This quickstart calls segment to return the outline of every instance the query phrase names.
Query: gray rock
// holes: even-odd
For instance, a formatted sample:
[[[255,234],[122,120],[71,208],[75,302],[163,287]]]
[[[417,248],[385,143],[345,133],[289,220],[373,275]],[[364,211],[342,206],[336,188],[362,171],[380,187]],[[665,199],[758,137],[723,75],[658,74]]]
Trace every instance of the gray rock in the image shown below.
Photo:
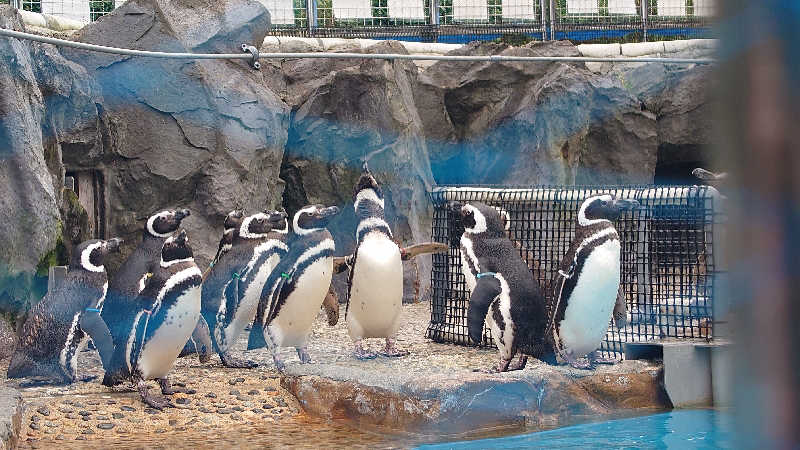
[[[113,429],[115,425],[112,423],[105,422],[103,423],[99,423],[97,426],[97,428],[104,430],[108,430]]]
[[[415,92],[429,144],[434,175],[439,183],[560,184],[639,183],[652,182],[656,161],[655,120],[641,110],[639,102],[615,77],[592,74],[583,64],[547,63],[528,64],[518,63],[458,62],[440,61],[428,68],[419,78],[419,88]],[[450,54],[493,54],[513,56],[578,56],[577,49],[568,41],[529,44],[522,47],[511,47],[496,43],[472,43]]]
[[[6,322],[5,318],[0,317],[0,361],[7,359],[12,355],[16,344],[16,335],[10,323]]]
[[[135,412],[136,410],[136,408],[130,406],[124,405],[119,408],[123,411],[131,412]]]
[[[44,416],[48,416],[50,415],[50,411],[48,407],[46,406],[39,406],[36,411],[40,414]]]
[[[144,221],[149,214],[161,208],[180,206],[189,208],[193,213],[183,224],[192,239],[194,252],[199,264],[205,265],[215,253],[223,218],[235,206],[251,211],[280,204],[282,185],[278,176],[288,129],[289,109],[268,86],[270,70],[254,71],[244,61],[172,60],[133,58],[80,51],[64,51],[64,55],[82,65],[101,88],[106,190],[108,233],[126,238],[122,258],[137,244]],[[240,43],[261,43],[269,25],[269,14],[260,3],[247,0],[230,0],[210,3],[199,9],[184,2],[163,2],[152,0],[131,0],[99,21],[91,23],[74,35],[76,40],[113,46],[171,51],[214,52],[238,52]],[[108,264],[112,272],[116,265],[113,261]]]
[[[112,414],[113,419],[121,419],[125,417],[124,414],[115,412]]]
[[[282,64],[287,82],[285,99],[295,112],[281,175],[286,183],[284,202],[290,213],[309,203],[319,203],[342,206],[342,212],[329,225],[337,244],[337,254],[350,254],[354,248],[355,215],[352,208],[352,192],[361,170],[361,161],[368,156],[371,170],[383,187],[386,200],[386,218],[392,227],[396,239],[406,243],[429,241],[431,212],[426,192],[433,184],[426,142],[423,138],[423,129],[413,93],[417,83],[417,67],[410,61],[348,60],[291,60]],[[385,41],[363,51],[370,53],[408,53],[398,42]],[[422,286],[428,284],[429,258],[419,258]],[[339,298],[345,298],[340,277],[335,284]],[[405,288],[406,300],[412,300],[413,290],[410,285]]]
[[[44,96],[38,85],[34,68],[35,64],[30,45],[18,39],[0,39],[0,227],[3,231],[0,235],[0,293],[0,314],[15,318],[23,314],[31,304],[43,295],[41,284],[34,285],[37,266],[46,254],[54,250],[60,236],[58,207],[60,199],[61,179],[57,177],[63,169],[58,152],[45,153],[45,144],[42,133],[46,117]],[[24,31],[21,18],[14,8],[4,5],[0,9],[0,28]]]

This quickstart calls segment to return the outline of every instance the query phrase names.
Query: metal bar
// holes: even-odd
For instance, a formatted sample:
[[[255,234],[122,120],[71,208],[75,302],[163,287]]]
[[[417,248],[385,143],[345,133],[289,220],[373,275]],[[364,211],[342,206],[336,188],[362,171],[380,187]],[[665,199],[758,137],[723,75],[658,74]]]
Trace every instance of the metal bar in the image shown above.
[[[318,14],[317,9],[316,0],[307,0],[306,4],[307,8],[307,24],[309,36],[313,36],[315,30],[318,26]]]
[[[642,17],[643,39],[644,42],[647,42],[647,23],[648,11],[650,3],[650,0],[641,0]]]
[[[430,17],[429,19],[432,26],[438,27],[440,23],[440,17],[439,13],[440,7],[440,0],[430,0],[430,9],[429,13]]]
[[[351,53],[262,53],[258,55],[258,59],[278,59],[297,58],[320,59],[359,59],[404,60],[454,61],[525,62],[600,62],[631,63],[654,62],[672,64],[709,64],[714,63],[715,59],[705,58],[669,58],[647,57],[623,58],[593,57],[549,57],[545,56],[533,57],[510,56],[504,55],[467,56],[445,55],[411,54],[373,54]],[[252,59],[252,55],[248,53],[218,54],[198,53],[172,53],[118,48],[71,41],[4,29],[0,29],[0,36],[4,36],[35,41],[85,50],[129,56],[181,59]]]
[[[550,0],[549,4],[550,22],[550,40],[555,40],[555,33],[556,23],[555,10],[556,12],[555,4],[555,0]]]
[[[542,35],[542,39],[543,41],[547,41],[547,26],[545,0],[539,0],[539,2],[541,9],[541,15]]]

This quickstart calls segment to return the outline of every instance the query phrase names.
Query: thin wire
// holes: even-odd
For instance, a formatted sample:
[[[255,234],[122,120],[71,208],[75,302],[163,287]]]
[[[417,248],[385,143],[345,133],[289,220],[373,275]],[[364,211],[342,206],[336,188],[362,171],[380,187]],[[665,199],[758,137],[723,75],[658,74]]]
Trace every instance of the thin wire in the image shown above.
[[[672,64],[710,64],[716,61],[710,58],[670,58],[648,57],[623,58],[603,57],[514,56],[498,55],[486,55],[480,56],[409,54],[375,54],[353,53],[319,53],[262,53],[258,54],[258,59],[286,59],[299,58],[322,59],[359,59],[404,60],[453,61],[474,62],[478,61],[501,62],[596,62],[633,63],[654,62]],[[212,53],[175,53],[128,49],[104,46],[72,41],[49,37],[0,28],[0,36],[5,36],[85,50],[129,56],[182,59],[240,59],[249,60],[253,58],[251,54],[247,53],[218,54]]]

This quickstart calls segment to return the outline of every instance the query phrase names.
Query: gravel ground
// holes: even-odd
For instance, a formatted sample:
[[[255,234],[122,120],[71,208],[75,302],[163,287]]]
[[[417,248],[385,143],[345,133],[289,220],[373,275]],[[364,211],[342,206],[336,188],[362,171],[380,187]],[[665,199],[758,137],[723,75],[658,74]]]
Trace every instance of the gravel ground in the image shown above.
[[[299,445],[297,441],[286,437],[311,425],[315,430],[315,446],[322,442],[334,446],[348,445],[386,446],[388,437],[359,432],[342,424],[330,424],[305,416],[294,397],[279,386],[280,379],[267,349],[245,351],[248,332],[244,332],[234,350],[234,354],[263,364],[252,370],[224,368],[216,356],[207,364],[201,364],[195,356],[179,359],[170,375],[171,383],[185,386],[192,394],[174,394],[173,401],[177,406],[160,412],[146,407],[132,386],[110,389],[101,385],[102,371],[97,351],[83,351],[79,356],[78,382],[68,386],[32,386],[18,380],[1,380],[6,384],[20,389],[27,405],[21,442],[33,448],[70,445],[99,448],[109,445],[201,446],[220,441],[220,433],[235,425],[238,431],[235,437],[224,437],[224,443],[242,445],[267,442],[271,445]],[[411,372],[471,371],[473,367],[488,367],[495,362],[496,351],[433,343],[424,337],[430,314],[427,302],[404,306],[398,346],[411,352],[409,356],[398,358],[379,357],[370,361],[359,361],[352,357],[352,343],[348,335],[342,306],[339,323],[331,328],[321,311],[310,337],[308,348],[314,362],[383,372],[396,369]],[[283,349],[281,353],[289,368],[301,368],[294,349]],[[366,342],[374,350],[380,350],[384,344],[383,339],[371,339]],[[0,363],[0,374],[5,375],[8,359]],[[158,393],[157,385],[153,381],[150,392]]]

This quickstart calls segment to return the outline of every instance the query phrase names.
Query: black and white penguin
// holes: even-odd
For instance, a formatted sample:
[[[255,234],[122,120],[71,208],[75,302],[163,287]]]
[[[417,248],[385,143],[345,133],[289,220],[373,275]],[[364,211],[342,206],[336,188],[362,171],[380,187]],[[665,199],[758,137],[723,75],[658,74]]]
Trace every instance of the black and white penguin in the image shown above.
[[[284,364],[277,352],[278,347],[295,347],[301,363],[310,363],[311,359],[305,347],[308,335],[329,289],[333,272],[333,264],[335,245],[332,235],[326,228],[330,218],[338,214],[339,208],[335,206],[325,208],[321,205],[313,205],[302,208],[293,217],[293,233],[289,246],[289,251],[272,273],[262,292],[262,301],[267,301],[263,334],[276,366],[279,370],[283,370]]]
[[[147,281],[147,277],[154,271],[159,262],[163,245],[166,239],[177,230],[183,219],[190,215],[189,210],[185,209],[161,211],[150,216],[144,224],[142,241],[123,263],[110,281],[108,296],[103,310],[102,317],[110,330],[115,346],[123,345],[128,336],[124,325],[120,327],[120,318],[128,317],[130,310],[138,308],[132,303],[143,289]]]
[[[385,338],[385,347],[381,354],[392,357],[405,356],[409,352],[395,348],[395,337],[400,324],[402,309],[403,287],[403,270],[400,247],[394,241],[390,227],[384,218],[384,198],[380,187],[365,163],[362,174],[354,190],[354,208],[358,223],[356,231],[356,247],[353,258],[349,265],[348,295],[346,314],[349,335],[354,342],[354,356],[359,359],[375,359],[376,354],[364,349],[362,343],[363,338]]]
[[[221,255],[219,262],[214,265],[203,284],[202,295],[203,315],[209,325],[215,349],[219,354],[224,365],[228,367],[247,368],[256,367],[255,363],[236,359],[228,353],[242,331],[254,318],[265,283],[282,256],[287,253],[288,248],[285,242],[288,231],[285,212],[277,211],[250,215],[243,220],[229,250]]]
[[[43,377],[58,382],[72,383],[76,378],[76,364],[77,354],[88,333],[100,353],[104,366],[108,367],[113,353],[113,343],[108,329],[100,317],[108,287],[107,276],[104,266],[104,259],[108,253],[119,251],[120,239],[115,238],[108,240],[92,240],[81,243],[73,252],[66,277],[53,291],[49,291],[42,300],[32,308],[20,331],[16,350],[12,357],[7,374],[8,378]]]
[[[499,210],[481,203],[473,203],[465,205],[454,204],[454,211],[464,230],[460,240],[460,250],[463,272],[470,295],[468,310],[468,328],[471,341],[477,345],[482,341],[484,321],[488,324],[501,355],[496,370],[500,372],[525,368],[528,354],[550,364],[556,363],[552,345],[546,333],[548,322],[545,298],[538,283],[506,233],[506,224]],[[519,352],[519,359],[514,365],[510,365],[512,358]]]
[[[620,282],[620,239],[612,221],[618,218],[623,210],[638,207],[638,202],[614,197],[608,194],[589,197],[583,202],[578,212],[575,236],[552,283],[554,290],[551,321],[548,330],[552,336],[557,353],[572,366],[578,368],[587,368],[591,366],[588,362],[577,360],[598,348],[605,337],[617,301]]]
[[[244,218],[244,214],[242,210],[231,210],[226,216],[223,223],[223,234],[220,240],[217,252],[211,262],[209,267],[213,267],[219,260],[222,255],[231,249],[234,239],[238,236],[241,225]]]
[[[146,381],[154,379],[158,381],[163,394],[169,395],[175,392],[166,377],[198,322],[201,311],[201,293],[202,273],[194,262],[192,250],[188,243],[187,233],[183,230],[175,236],[168,238],[163,245],[159,263],[147,280],[145,287],[134,302],[135,307],[124,320],[128,330],[125,342],[115,348],[114,362],[122,361],[123,369],[117,366],[113,372],[107,371],[103,384],[108,385],[117,384],[127,377],[138,382],[138,389],[143,401],[150,406],[160,409],[172,405],[169,401],[154,398],[149,395]]]

